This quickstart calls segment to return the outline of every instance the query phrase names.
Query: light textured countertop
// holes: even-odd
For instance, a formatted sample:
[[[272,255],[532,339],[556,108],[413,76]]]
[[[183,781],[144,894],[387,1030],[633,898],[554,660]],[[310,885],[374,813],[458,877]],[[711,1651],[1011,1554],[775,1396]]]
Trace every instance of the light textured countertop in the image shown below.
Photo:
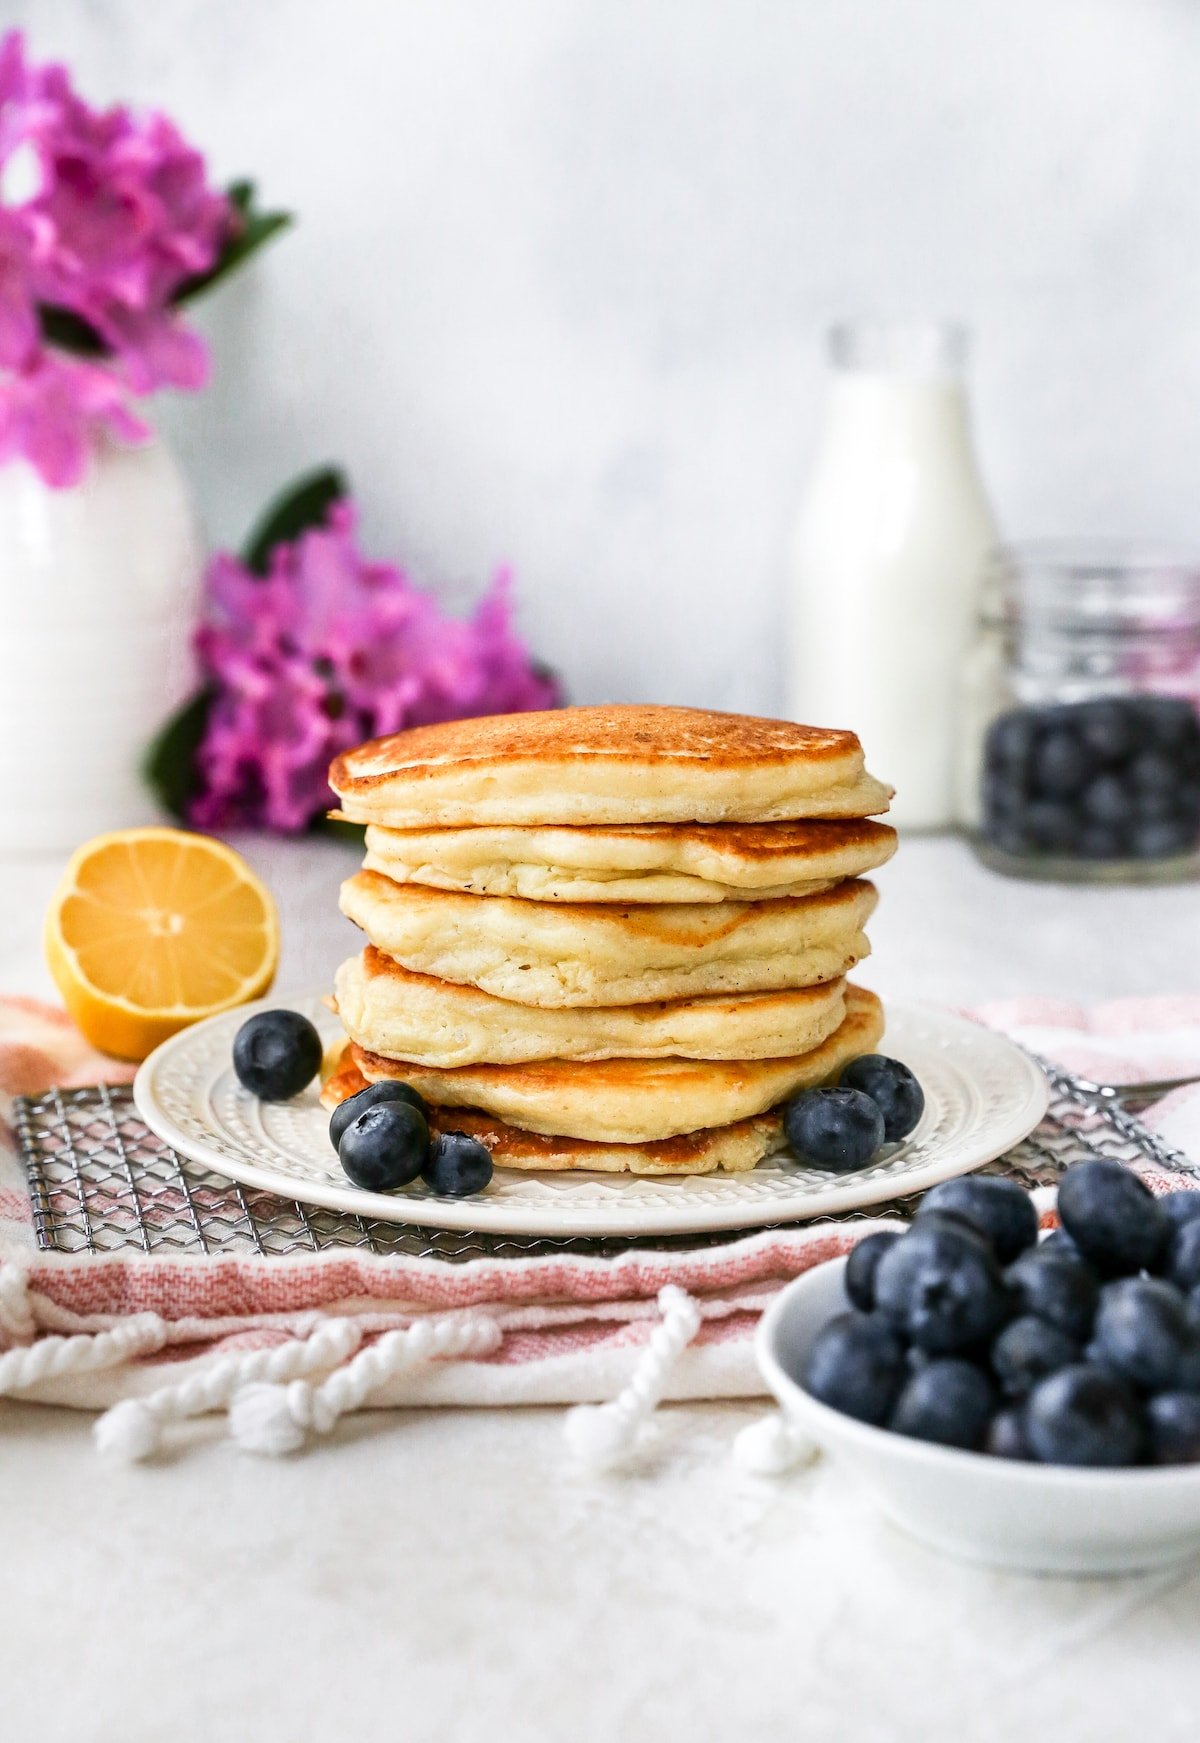
[[[128,1743],[225,1738],[270,1743],[485,1740],[489,1743],[698,1743],[749,1740],[1053,1739],[1055,1743],[1172,1743],[1195,1736],[1200,1569],[1089,1583],[999,1575],[938,1558],[881,1523],[841,1470],[824,1465],[780,1483],[747,1477],[730,1462],[730,1442],[759,1406],[684,1406],[662,1413],[654,1452],[625,1476],[591,1479],[565,1460],[559,1411],[380,1413],[357,1417],[297,1461],[265,1464],[237,1453],[202,1422],[180,1444],[188,1450],[151,1468],[112,1468],[93,1454],[87,1417],[0,1403],[0,1713],[13,1743]],[[1200,896],[1195,885],[1155,891],[1071,890],[1003,882],[976,867],[959,843],[915,839],[884,873],[868,980],[884,994],[964,1003],[1034,991],[1083,1000],[1200,988]],[[286,918],[281,993],[323,983],[353,934],[334,910],[334,884],[353,856],[339,846],[248,845],[276,891]],[[0,987],[45,993],[36,932],[55,868],[29,861],[0,867]]]

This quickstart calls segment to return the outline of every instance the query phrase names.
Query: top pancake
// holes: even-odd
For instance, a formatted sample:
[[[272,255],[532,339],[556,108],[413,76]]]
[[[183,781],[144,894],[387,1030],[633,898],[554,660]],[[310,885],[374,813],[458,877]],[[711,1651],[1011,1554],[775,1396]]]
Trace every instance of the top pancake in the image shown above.
[[[895,850],[896,832],[887,825],[864,819],[825,819],[756,824],[671,824],[612,826],[487,826],[400,831],[372,824],[366,831],[366,867],[401,883],[415,883],[446,890],[551,902],[586,903],[709,903],[773,899],[814,893],[883,864]]]
[[[495,824],[537,825],[758,822],[804,818],[856,818],[886,811],[891,791],[865,772],[860,741],[850,732],[694,709],[640,705],[610,705],[469,719],[414,729],[360,746],[335,759],[328,776],[346,818],[398,829]]]

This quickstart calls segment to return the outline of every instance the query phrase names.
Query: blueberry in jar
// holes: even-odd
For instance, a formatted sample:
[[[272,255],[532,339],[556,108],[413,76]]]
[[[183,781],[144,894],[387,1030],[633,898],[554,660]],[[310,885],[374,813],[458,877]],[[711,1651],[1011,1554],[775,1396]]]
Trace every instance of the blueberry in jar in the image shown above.
[[[344,1129],[338,1151],[343,1170],[354,1185],[371,1192],[388,1192],[415,1180],[426,1163],[430,1143],[428,1125],[420,1111],[404,1101],[382,1101],[366,1108]]]
[[[334,1148],[339,1149],[342,1136],[349,1124],[369,1107],[385,1101],[403,1102],[415,1108],[428,1120],[428,1107],[423,1097],[409,1085],[397,1081],[386,1080],[370,1084],[345,1100],[333,1111],[328,1132]]]
[[[1000,1263],[1007,1264],[1036,1242],[1038,1234],[1037,1214],[1029,1195],[1014,1181],[986,1176],[955,1178],[934,1187],[922,1200],[916,1215],[916,1226],[931,1212],[946,1212],[964,1219],[988,1238]]]
[[[1130,1275],[1144,1268],[1153,1268],[1166,1244],[1168,1221],[1150,1191],[1132,1172],[1113,1161],[1097,1159],[1076,1164],[1065,1172],[1058,1190],[1058,1212],[1064,1227],[1084,1255],[1101,1273],[1111,1276]]]
[[[322,1045],[318,1031],[309,1019],[294,1011],[282,1009],[259,1013],[247,1020],[238,1030],[233,1047],[233,1068],[241,1084],[261,1101],[275,1102],[290,1099],[304,1090],[316,1075],[321,1065]]]
[[[1062,1369],[1037,1384],[1026,1402],[1024,1421],[1030,1449],[1040,1462],[1086,1467],[1120,1467],[1136,1463],[1142,1451],[1146,1432],[1136,1398],[1118,1378],[1103,1370],[1084,1363]]]
[[[1092,770],[1092,761],[1076,733],[1064,726],[1050,731],[1036,744],[1032,761],[1033,784],[1040,793],[1054,797],[1069,797],[1079,791]]]
[[[801,1379],[807,1391],[821,1402],[861,1421],[879,1425],[888,1418],[907,1376],[903,1343],[893,1328],[877,1317],[847,1312],[829,1321],[819,1332],[809,1352]]]
[[[901,1238],[897,1231],[879,1230],[859,1241],[848,1256],[844,1273],[844,1285],[847,1296],[854,1306],[865,1312],[870,1312],[874,1307],[874,1276],[883,1254]]]
[[[827,1088],[800,1092],[784,1106],[784,1127],[788,1142],[797,1159],[826,1172],[841,1174],[861,1168],[875,1156],[884,1142],[884,1117],[872,1098],[852,1088]]]
[[[882,1258],[874,1275],[877,1309],[912,1341],[933,1355],[958,1353],[992,1338],[1009,1314],[1009,1300],[999,1268],[988,1244],[969,1229],[941,1224],[931,1219],[918,1221]]]
[[[1075,711],[1075,723],[1083,745],[1097,764],[1114,763],[1126,757],[1134,745],[1134,723],[1127,705],[1118,700],[1101,700],[1079,705]]]
[[[924,1092],[914,1073],[901,1062],[879,1054],[868,1054],[853,1060],[841,1073],[840,1086],[860,1091],[868,1096],[878,1107],[884,1121],[884,1140],[889,1143],[898,1142],[909,1136],[920,1120],[925,1104]]]
[[[444,1132],[434,1141],[422,1171],[426,1182],[434,1192],[444,1196],[459,1197],[471,1196],[483,1190],[493,1178],[494,1166],[490,1152],[481,1141],[461,1132]]]
[[[982,1445],[994,1405],[994,1392],[986,1375],[979,1367],[959,1358],[942,1358],[931,1361],[911,1376],[900,1395],[888,1425],[894,1432],[939,1444],[975,1451]]]

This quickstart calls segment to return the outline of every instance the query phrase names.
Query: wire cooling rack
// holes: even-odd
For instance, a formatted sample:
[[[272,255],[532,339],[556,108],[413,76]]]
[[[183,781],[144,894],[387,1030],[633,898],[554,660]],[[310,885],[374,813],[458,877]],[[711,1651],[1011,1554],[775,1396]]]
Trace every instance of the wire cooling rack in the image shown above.
[[[620,1239],[523,1237],[430,1229],[323,1210],[242,1186],[184,1159],[154,1135],[137,1116],[128,1087],[100,1086],[19,1099],[15,1104],[15,1125],[29,1180],[36,1239],[43,1250],[102,1253],[132,1247],[151,1253],[288,1255],[342,1248],[460,1262],[483,1256],[526,1257],[565,1251],[608,1257],[631,1248],[677,1249],[716,1245],[740,1238],[738,1230],[674,1237]],[[1033,1134],[984,1171],[1018,1179],[1027,1186],[1049,1184],[1072,1162],[1099,1155],[1130,1165],[1142,1160],[1174,1172],[1196,1173],[1195,1167],[1128,1113],[1081,1080],[1040,1061],[1051,1085],[1049,1112]],[[826,1221],[910,1213],[917,1199],[904,1198]]]

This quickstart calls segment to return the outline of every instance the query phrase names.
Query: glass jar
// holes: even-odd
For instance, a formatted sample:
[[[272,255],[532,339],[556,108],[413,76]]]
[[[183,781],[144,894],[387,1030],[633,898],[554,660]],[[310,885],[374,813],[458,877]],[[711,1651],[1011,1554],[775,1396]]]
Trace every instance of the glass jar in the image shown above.
[[[1131,547],[1044,542],[1003,548],[990,562],[976,643],[968,660],[960,812],[983,861],[1002,872],[1031,877],[1120,881],[1167,880],[1195,874],[1200,867],[1200,557]]]

